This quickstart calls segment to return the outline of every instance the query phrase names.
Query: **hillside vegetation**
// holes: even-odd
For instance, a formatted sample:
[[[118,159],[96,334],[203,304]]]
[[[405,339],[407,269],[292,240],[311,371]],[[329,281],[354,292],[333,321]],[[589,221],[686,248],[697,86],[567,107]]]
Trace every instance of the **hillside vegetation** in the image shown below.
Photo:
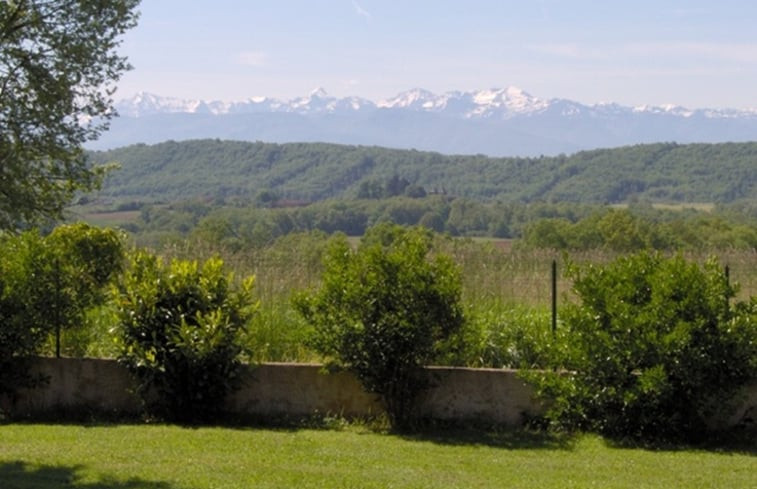
[[[89,153],[92,164],[117,161],[121,167],[108,176],[99,196],[114,201],[167,202],[190,199],[237,200],[248,201],[264,198],[304,203],[327,199],[386,197],[373,192],[394,177],[407,194],[437,193],[480,200],[515,202],[549,201],[595,203],[622,203],[636,200],[654,202],[705,202],[724,203],[757,199],[757,143],[691,144],[660,143],[581,152],[568,156],[529,158],[492,158],[481,155],[461,156],[418,151],[315,143],[274,144],[215,140],[194,140],[182,142],[170,141],[154,145],[135,145],[108,151]]]

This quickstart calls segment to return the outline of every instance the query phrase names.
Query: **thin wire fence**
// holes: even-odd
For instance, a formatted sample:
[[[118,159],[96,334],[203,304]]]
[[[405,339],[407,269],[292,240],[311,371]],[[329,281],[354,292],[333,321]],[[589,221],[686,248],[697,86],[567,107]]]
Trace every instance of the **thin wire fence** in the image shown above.
[[[569,260],[579,265],[609,263],[620,254],[598,251],[564,254],[552,251],[511,249],[492,244],[450,239],[442,244],[440,252],[450,255],[460,268],[462,277],[462,300],[472,320],[481,328],[481,336],[497,344],[496,335],[505,335],[508,328],[519,327],[518,321],[526,322],[544,332],[553,328],[551,317],[553,295],[552,262],[557,263],[556,285],[558,317],[560,308],[567,302],[577,300],[571,289],[572,283],[563,275]],[[308,327],[293,309],[291,302],[294,294],[316,288],[319,284],[323,270],[321,259],[325,244],[324,238],[312,239],[306,237],[299,240],[294,239],[266,249],[221,254],[229,268],[240,278],[251,275],[256,277],[255,293],[260,303],[259,313],[254,320],[251,339],[256,352],[255,361],[316,361],[320,359],[307,347]],[[729,265],[731,282],[739,284],[738,301],[757,295],[757,251],[723,251],[716,255],[723,266]],[[202,260],[219,253],[212,247],[203,248],[196,246],[161,250],[162,255]],[[685,258],[703,264],[712,254],[690,253]]]
[[[564,272],[569,260],[577,265],[606,264],[619,257],[619,253],[603,251],[573,252],[567,254],[548,250],[522,250],[461,240],[450,240],[439,251],[450,255],[460,268],[462,277],[463,300],[469,304],[501,303],[549,309],[552,301],[552,262],[557,263],[557,290],[559,301],[573,300],[574,296],[571,292],[572,283],[565,277]],[[288,301],[294,292],[310,289],[318,286],[323,269],[321,259],[325,243],[316,239],[295,240],[272,248],[221,254],[229,268],[239,277],[255,275],[258,296],[264,306]],[[726,250],[713,253],[683,253],[687,260],[702,263],[714,255],[723,267],[728,266],[731,282],[738,287],[737,299],[744,300],[757,295],[757,250]],[[190,247],[165,249],[160,252],[166,256],[201,260],[219,253],[218,249],[209,246],[194,245]]]

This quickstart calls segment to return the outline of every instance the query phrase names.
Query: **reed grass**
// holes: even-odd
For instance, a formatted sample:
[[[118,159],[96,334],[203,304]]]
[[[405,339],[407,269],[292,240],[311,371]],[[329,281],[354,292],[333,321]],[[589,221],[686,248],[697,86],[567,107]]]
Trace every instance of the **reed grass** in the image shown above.
[[[551,267],[554,259],[558,267],[558,309],[576,298],[571,291],[571,283],[563,274],[569,260],[579,264],[605,264],[617,258],[618,254],[600,250],[567,254],[548,250],[522,250],[505,241],[464,239],[438,237],[438,250],[451,256],[460,267],[462,278],[462,298],[469,322],[463,334],[466,345],[457,348],[458,353],[444,356],[450,364],[473,366],[516,366],[523,361],[529,362],[541,357],[538,352],[523,353],[525,340],[549,341],[551,332]],[[286,236],[261,248],[230,250],[200,241],[178,241],[156,251],[167,258],[204,260],[211,256],[220,256],[239,279],[253,274],[256,278],[255,295],[261,306],[250,328],[249,343],[253,352],[250,359],[256,361],[319,361],[318,355],[307,347],[308,327],[290,306],[294,294],[317,287],[323,270],[321,259],[328,237],[321,233],[300,233]],[[738,300],[745,300],[757,294],[757,250],[718,250],[711,252],[685,253],[687,259],[702,263],[710,256],[716,256],[724,266],[729,265],[731,281],[739,285]],[[91,332],[70,333],[69,341],[80,345],[67,351],[73,355],[113,355],[115,350],[109,334],[115,317],[106,308],[90,322]]]

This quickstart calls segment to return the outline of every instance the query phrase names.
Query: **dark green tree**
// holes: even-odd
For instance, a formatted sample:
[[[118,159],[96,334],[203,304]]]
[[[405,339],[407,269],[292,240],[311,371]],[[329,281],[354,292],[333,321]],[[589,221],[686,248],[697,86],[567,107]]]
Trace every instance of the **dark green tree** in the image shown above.
[[[61,356],[61,334],[63,330],[73,328],[83,323],[86,311],[92,307],[102,303],[106,296],[106,287],[115,277],[121,271],[124,257],[123,244],[118,233],[111,229],[100,229],[83,223],[56,227],[51,234],[44,238],[45,252],[37,258],[36,266],[42,266],[45,273],[34,277],[40,310],[48,323],[54,329],[56,358]]]
[[[42,238],[37,232],[28,232],[20,235],[0,234],[0,296],[0,395],[13,395],[18,388],[32,386],[41,379],[30,376],[28,359],[38,352],[49,332],[48,327],[41,312],[29,306],[30,299],[36,295],[36,289],[28,278],[38,272],[38,257],[44,253]]]
[[[24,363],[25,358],[39,353],[48,337],[54,333],[56,338],[56,355],[60,354],[60,332],[81,323],[87,310],[104,301],[107,283],[121,270],[122,246],[120,236],[113,230],[96,228],[83,224],[57,227],[50,235],[43,237],[35,229],[16,235],[0,235],[0,253],[3,258],[0,262],[0,365],[0,393],[11,390],[11,385],[22,386],[29,380]]]
[[[357,251],[352,249],[346,239],[338,237],[332,241],[326,255],[323,282],[320,289],[312,294],[299,296],[295,301],[296,308],[314,328],[313,345],[318,351],[354,373],[368,391],[378,394],[384,403],[392,425],[399,429],[409,428],[413,423],[417,398],[428,385],[421,368],[435,360],[445,341],[458,332],[464,321],[460,300],[461,286],[459,271],[448,256],[432,254],[431,233],[420,228],[405,228],[389,225],[381,225],[370,229]]]
[[[101,172],[87,164],[81,145],[96,138],[107,126],[108,120],[114,115],[111,96],[115,89],[114,84],[129,67],[125,59],[116,53],[120,36],[136,24],[138,0],[12,0],[0,2],[0,144],[0,229],[16,228],[20,223],[44,218],[57,218],[76,190],[96,187]]]
[[[410,183],[407,179],[399,177],[399,175],[395,174],[386,181],[384,192],[384,197],[390,197],[402,195],[410,184]]]
[[[379,199],[383,197],[384,190],[382,184],[376,178],[371,180],[365,180],[360,183],[357,195],[357,199]]]

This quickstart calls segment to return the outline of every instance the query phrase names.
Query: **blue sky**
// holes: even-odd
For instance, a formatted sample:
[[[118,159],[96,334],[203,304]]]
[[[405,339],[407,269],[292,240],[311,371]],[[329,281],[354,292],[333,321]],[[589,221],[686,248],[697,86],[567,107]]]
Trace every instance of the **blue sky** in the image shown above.
[[[142,0],[140,24],[124,36],[121,53],[127,55],[135,69],[122,78],[117,99],[145,91],[160,95],[230,101],[265,95],[285,99],[306,95],[319,86],[336,96],[358,95],[377,101],[418,86],[439,93],[451,90],[469,90],[517,86],[537,97],[566,98],[586,103],[613,102],[631,105],[672,103],[692,108],[711,107],[757,108],[757,3],[752,0],[687,1],[477,0],[258,0]]]

